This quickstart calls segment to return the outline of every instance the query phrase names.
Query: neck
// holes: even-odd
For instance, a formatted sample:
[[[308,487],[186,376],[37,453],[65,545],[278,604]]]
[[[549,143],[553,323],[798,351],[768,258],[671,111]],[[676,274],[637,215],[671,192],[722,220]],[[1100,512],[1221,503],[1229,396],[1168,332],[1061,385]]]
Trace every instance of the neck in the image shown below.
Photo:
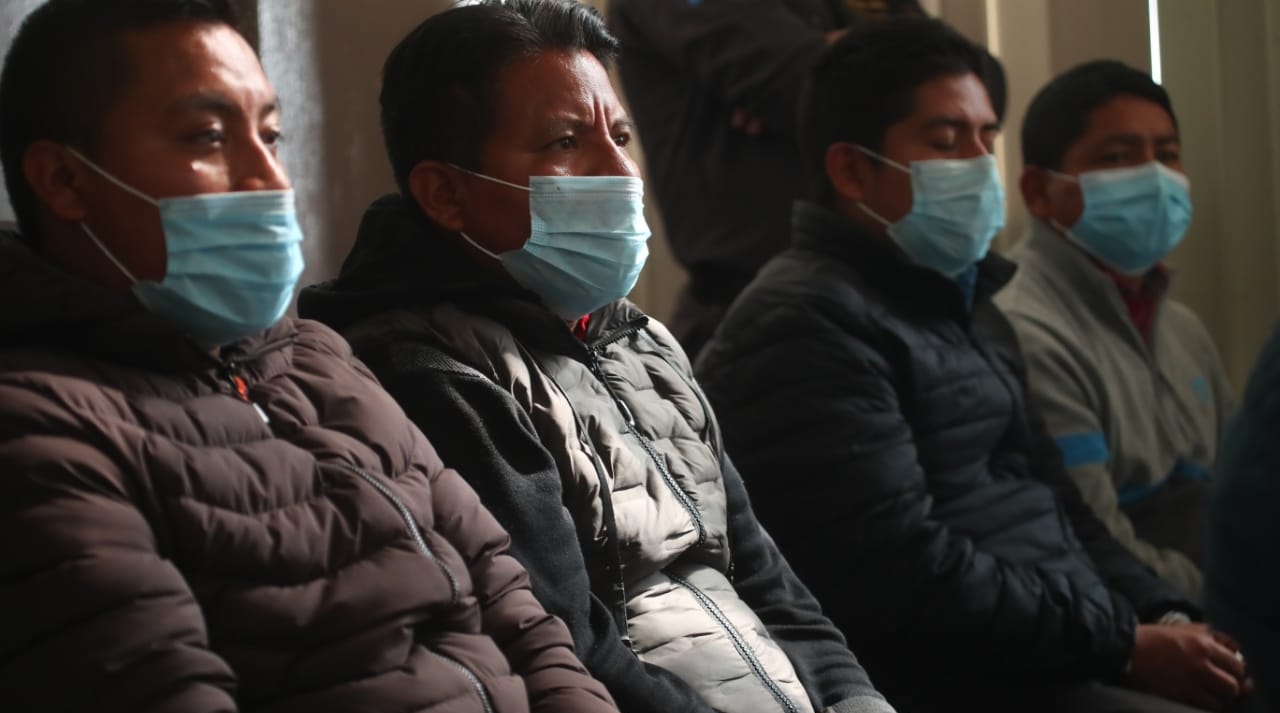
[[[1142,286],[1145,279],[1145,275],[1131,276],[1118,273],[1113,270],[1109,270],[1114,280],[1123,288],[1130,291],[1138,291]]]
[[[1123,290],[1136,291],[1142,287],[1146,278],[1146,274],[1136,275],[1125,275],[1111,268],[1078,245],[1064,234],[1062,230],[1055,223],[1045,222],[1045,226],[1054,233],[1057,238],[1068,242],[1072,248],[1081,252],[1096,268],[1105,273]]]

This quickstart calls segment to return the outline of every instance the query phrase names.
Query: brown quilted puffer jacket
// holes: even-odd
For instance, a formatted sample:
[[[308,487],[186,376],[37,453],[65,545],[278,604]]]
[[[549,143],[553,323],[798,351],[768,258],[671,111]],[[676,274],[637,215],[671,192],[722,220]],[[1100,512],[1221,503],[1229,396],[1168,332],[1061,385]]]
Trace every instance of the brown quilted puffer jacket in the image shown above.
[[[447,713],[615,711],[609,695],[575,659],[568,631],[531,596],[525,571],[506,552],[508,536],[334,333],[315,323],[285,319],[265,333],[208,355],[132,302],[63,273],[7,241],[0,241],[0,541],[0,708],[21,711]]]

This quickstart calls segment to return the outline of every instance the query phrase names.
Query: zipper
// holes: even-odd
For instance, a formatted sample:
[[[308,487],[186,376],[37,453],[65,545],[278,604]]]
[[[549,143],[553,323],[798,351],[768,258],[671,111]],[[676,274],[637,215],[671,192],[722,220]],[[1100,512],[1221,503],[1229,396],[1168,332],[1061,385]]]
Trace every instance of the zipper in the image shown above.
[[[410,511],[404,503],[393,491],[371,474],[364,470],[342,462],[340,465],[359,476],[363,480],[371,485],[395,507],[404,521],[416,546],[422,554],[439,567],[448,580],[450,589],[450,604],[456,604],[459,599],[459,585],[454,575],[429,547]],[[495,713],[492,703],[478,676],[463,663],[436,651],[430,653],[455,668],[465,676],[475,689],[484,709],[485,713]]]
[[[475,689],[484,709],[485,713],[494,713],[494,708],[487,692],[484,688],[482,683],[472,670],[459,661],[438,652],[432,651],[433,655],[450,665],[454,668],[459,671],[468,679]]]
[[[799,709],[781,690],[769,676],[759,660],[747,645],[738,631],[711,598],[687,580],[671,573],[666,574],[674,583],[690,592],[702,607],[727,633],[741,658],[746,662],[756,676],[786,713],[799,713]]]
[[[606,481],[604,465],[595,448],[588,443],[582,444],[589,450],[600,478],[600,486],[602,514],[606,531],[607,545],[615,572],[610,587],[614,596],[612,606],[615,616],[615,624],[619,627],[620,641],[635,654],[634,643],[630,636],[627,608],[626,582],[619,538],[617,531],[616,519],[610,487]],[[586,433],[579,427],[579,434]]]
[[[270,424],[270,419],[260,405],[252,401],[249,395],[249,390],[247,382],[239,373],[241,367],[248,357],[233,355],[222,361],[220,365],[220,370],[223,377],[228,382],[233,395],[243,402],[253,407],[255,411],[265,424]]]
[[[622,643],[634,654],[634,645],[629,633],[629,623],[626,606],[627,602],[626,583],[622,556],[609,480],[604,463],[596,449],[591,445],[584,423],[571,399],[553,375],[543,369],[545,374],[564,400],[573,415],[580,445],[590,454],[599,479],[599,489],[606,548],[611,561],[607,566],[611,571],[610,592],[613,596],[610,607]],[[530,363],[542,365],[532,353],[517,343],[517,347]]]
[[[447,578],[450,588],[450,604],[456,604],[459,599],[459,585],[455,576],[430,548],[422,534],[411,512],[400,498],[392,491],[371,474],[359,468],[342,462],[341,466],[357,475],[363,480],[371,485],[394,506],[404,521],[418,550],[427,558],[438,566]]]
[[[639,432],[634,416],[629,408],[606,378],[600,363],[599,355],[604,348],[625,338],[635,335],[643,328],[643,322],[638,321],[590,347],[590,369],[599,381],[605,386],[616,406],[623,416],[629,433],[635,437],[656,467],[665,483],[689,515],[698,533],[697,545],[705,544],[707,537],[707,530],[700,514],[692,500],[679,486],[649,439]]]
[[[666,352],[653,336],[646,330],[641,330],[640,334],[654,349],[658,355],[686,384],[698,399],[704,412],[704,417],[711,433],[717,456],[722,456],[723,450],[723,444],[717,421],[714,417],[711,407],[703,391],[688,374],[687,374],[668,356]]]

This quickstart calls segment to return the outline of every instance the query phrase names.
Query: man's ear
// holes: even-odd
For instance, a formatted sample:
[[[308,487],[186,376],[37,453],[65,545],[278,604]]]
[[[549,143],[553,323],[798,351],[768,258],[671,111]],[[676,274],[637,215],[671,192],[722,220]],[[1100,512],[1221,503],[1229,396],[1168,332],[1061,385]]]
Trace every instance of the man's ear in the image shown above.
[[[1025,166],[1019,180],[1019,187],[1028,210],[1033,216],[1043,221],[1049,221],[1053,216],[1052,203],[1048,194],[1048,183],[1050,177],[1046,170],[1036,166]]]
[[[451,232],[461,232],[465,227],[463,211],[467,198],[467,185],[463,178],[462,172],[444,163],[436,161],[422,161],[411,170],[408,179],[409,188],[413,198],[431,221],[444,230]]]
[[[845,143],[835,143],[828,147],[825,157],[825,166],[827,178],[838,200],[851,203],[859,203],[864,200],[873,169],[871,162],[871,158],[851,144]]]
[[[38,199],[55,219],[74,223],[83,221],[86,213],[86,206],[82,192],[87,172],[91,170],[81,161],[71,154],[66,147],[49,140],[37,140],[30,145],[22,156],[23,175]]]

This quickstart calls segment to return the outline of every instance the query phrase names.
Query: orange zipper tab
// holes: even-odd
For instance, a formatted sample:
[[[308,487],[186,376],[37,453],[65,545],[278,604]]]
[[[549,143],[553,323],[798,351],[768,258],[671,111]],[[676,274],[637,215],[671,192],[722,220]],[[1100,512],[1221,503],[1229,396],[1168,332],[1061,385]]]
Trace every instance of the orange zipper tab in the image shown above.
[[[232,380],[237,394],[241,399],[247,403],[251,403],[248,390],[247,382],[240,376],[237,375],[232,377]]]

